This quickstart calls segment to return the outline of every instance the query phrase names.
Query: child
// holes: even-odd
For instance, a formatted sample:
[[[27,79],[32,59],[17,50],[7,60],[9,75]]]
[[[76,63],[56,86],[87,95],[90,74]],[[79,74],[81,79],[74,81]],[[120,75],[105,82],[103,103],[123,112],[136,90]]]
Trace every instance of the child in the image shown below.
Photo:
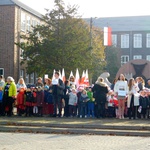
[[[69,111],[70,117],[76,116],[77,115],[76,112],[77,98],[78,100],[77,96],[76,91],[73,87],[72,92],[69,93],[69,100],[68,105],[69,103]]]
[[[18,91],[16,102],[17,100],[17,111],[19,116],[23,116],[22,115],[24,112],[25,109],[24,100],[25,102],[24,97],[25,97],[24,94],[27,87],[26,86],[23,78],[20,78],[16,86],[17,86],[17,93]]]
[[[143,89],[140,93],[139,101],[140,105],[138,110],[140,113],[141,114],[140,117],[140,119],[142,114],[143,118],[147,117],[146,116],[147,109],[149,105],[148,96],[147,98],[146,93]]]
[[[32,102],[33,110],[33,116],[37,116],[38,114],[37,100],[37,88],[34,88],[33,91],[33,104]]]
[[[27,116],[31,116],[32,112],[32,104],[34,100],[33,94],[30,88],[27,88],[25,94],[25,106],[26,104],[25,114],[26,118]]]
[[[149,102],[149,106],[147,107],[149,107],[147,111],[147,118],[150,118],[150,90],[148,90],[147,95]]]
[[[90,86],[87,92],[88,98],[89,98],[88,105],[88,116],[89,118],[91,114],[93,119],[95,117],[94,114],[94,101],[92,89]]]
[[[86,90],[83,90],[80,97],[79,102],[80,100],[80,118],[84,117],[87,118],[87,103],[89,100],[89,98],[88,98]]]
[[[44,96],[44,90],[43,92],[42,87],[39,86],[37,89],[36,97],[37,101],[38,112],[38,116],[41,116],[42,118],[43,114],[43,110]]]
[[[2,102],[3,94],[3,90],[1,86],[0,89],[0,117],[2,114]]]
[[[115,111],[115,107],[114,98],[115,100],[114,96],[113,91],[110,91],[108,95],[108,117],[114,117]]]

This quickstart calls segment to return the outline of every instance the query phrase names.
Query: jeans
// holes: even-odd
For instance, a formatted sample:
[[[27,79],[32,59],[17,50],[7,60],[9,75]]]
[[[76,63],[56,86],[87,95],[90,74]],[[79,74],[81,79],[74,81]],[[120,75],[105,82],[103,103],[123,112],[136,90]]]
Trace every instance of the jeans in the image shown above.
[[[94,103],[92,102],[88,102],[88,116],[89,118],[91,114],[93,118],[94,116]]]
[[[53,95],[53,99],[54,109],[54,113],[52,114],[57,115],[57,107],[59,111],[59,116],[61,116],[62,108],[61,96]]]
[[[81,102],[80,109],[80,116],[85,117],[83,116],[87,115],[87,103],[83,103],[83,105]]]

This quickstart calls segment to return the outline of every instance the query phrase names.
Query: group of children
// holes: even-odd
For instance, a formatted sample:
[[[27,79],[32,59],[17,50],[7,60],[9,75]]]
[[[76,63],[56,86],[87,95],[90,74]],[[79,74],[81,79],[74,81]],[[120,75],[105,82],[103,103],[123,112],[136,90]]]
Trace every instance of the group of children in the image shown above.
[[[17,114],[20,116],[24,115],[27,116],[43,116],[44,113],[46,109],[50,109],[45,113],[53,115],[53,97],[51,88],[49,86],[23,87],[21,82],[20,85],[17,85],[17,96],[14,105],[17,109]],[[62,108],[64,108],[64,116],[69,117],[89,118],[93,118],[97,117],[96,110],[97,105],[96,105],[94,96],[92,91],[92,87],[88,87],[86,88],[80,87],[77,89],[75,89],[75,86],[70,86],[70,89],[65,93],[66,97],[62,97]],[[125,103],[125,113],[124,111],[125,116],[130,118],[130,114],[131,109],[134,109],[134,114],[131,115],[138,117],[139,118],[149,118],[150,114],[150,89],[146,88],[139,92],[138,101],[138,105],[134,106],[135,107],[129,108],[127,106],[127,100]],[[105,117],[114,117],[119,118],[118,106],[118,102],[117,97],[114,93],[111,89],[107,95],[107,99],[105,109]],[[0,114],[2,113],[3,107],[2,103],[3,97],[3,90],[1,86],[0,88]],[[7,108],[8,107],[4,108],[7,113]],[[47,107],[45,106],[49,105],[52,107]]]

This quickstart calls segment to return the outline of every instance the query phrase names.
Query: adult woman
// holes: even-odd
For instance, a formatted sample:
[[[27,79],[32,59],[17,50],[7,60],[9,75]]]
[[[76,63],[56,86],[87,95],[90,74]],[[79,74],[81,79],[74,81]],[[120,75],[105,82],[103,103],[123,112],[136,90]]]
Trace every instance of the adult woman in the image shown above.
[[[138,93],[139,92],[142,91],[145,87],[145,82],[142,77],[136,77],[136,84],[138,85],[139,89]]]
[[[43,105],[44,110],[43,108],[43,114],[52,114],[53,107],[52,102],[52,91],[50,86],[52,81],[50,78],[45,78],[44,91],[44,101],[45,103]]]
[[[69,104],[68,106],[69,98],[69,93],[71,92],[70,88],[70,84],[69,80],[66,80],[65,83],[64,96],[65,104],[64,111],[64,115],[65,117],[69,117]]]
[[[127,101],[128,112],[129,118],[130,120],[132,115],[135,120],[136,117],[136,106],[140,105],[139,104],[139,97],[138,99],[139,95],[138,93],[139,89],[138,87],[135,83],[134,77],[133,79],[132,77],[129,81],[128,85],[129,89]]]
[[[108,98],[106,98],[108,91],[109,93],[108,88],[108,86],[105,82],[104,84],[104,79],[102,77],[98,77],[98,78],[92,89],[93,92],[95,96],[94,95],[96,106],[96,114],[97,118],[101,118],[100,117],[104,118],[105,116],[105,107],[106,99]]]
[[[12,114],[12,107],[13,109],[12,104],[13,104],[16,97],[17,93],[16,85],[13,78],[9,76],[7,77],[7,81],[4,86],[3,101],[3,114],[4,116],[6,112],[7,114],[7,116],[11,116]],[[8,108],[9,109],[5,111],[6,105]]]
[[[114,91],[117,96],[118,102],[119,119],[124,119],[124,115],[125,103],[126,96],[128,92],[128,85],[126,80],[125,79],[124,75],[122,74],[120,74],[120,75],[116,83],[115,82]]]
[[[27,88],[23,78],[21,77],[18,82],[16,86],[17,86],[17,93],[18,91],[17,98],[17,111],[19,116],[21,116],[24,112],[25,108],[24,93],[26,89]]]

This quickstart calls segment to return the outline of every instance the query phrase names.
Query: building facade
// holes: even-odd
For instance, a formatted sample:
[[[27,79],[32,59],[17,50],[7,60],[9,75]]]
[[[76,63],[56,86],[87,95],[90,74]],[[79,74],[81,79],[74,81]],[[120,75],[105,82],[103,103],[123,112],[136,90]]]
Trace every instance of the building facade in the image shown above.
[[[122,65],[132,60],[137,59],[142,59],[150,61],[150,16],[133,16],[129,17],[117,17],[99,18],[93,19],[93,26],[103,28],[108,26],[112,28],[112,42],[114,47],[116,47],[121,50],[121,56],[120,61],[121,59],[121,65]]]
[[[26,83],[34,83],[35,78],[36,78],[35,74],[28,75],[26,72],[25,66],[21,66],[20,63],[22,58],[20,53],[24,52],[14,43],[22,42],[20,38],[21,33],[22,34],[27,34],[27,32],[32,30],[32,26],[35,26],[41,23],[41,21],[42,15],[29,7],[25,5],[17,0],[0,0],[0,74],[4,75],[4,77],[10,76],[14,77],[15,81],[18,81],[19,78],[22,77],[25,79]]]

